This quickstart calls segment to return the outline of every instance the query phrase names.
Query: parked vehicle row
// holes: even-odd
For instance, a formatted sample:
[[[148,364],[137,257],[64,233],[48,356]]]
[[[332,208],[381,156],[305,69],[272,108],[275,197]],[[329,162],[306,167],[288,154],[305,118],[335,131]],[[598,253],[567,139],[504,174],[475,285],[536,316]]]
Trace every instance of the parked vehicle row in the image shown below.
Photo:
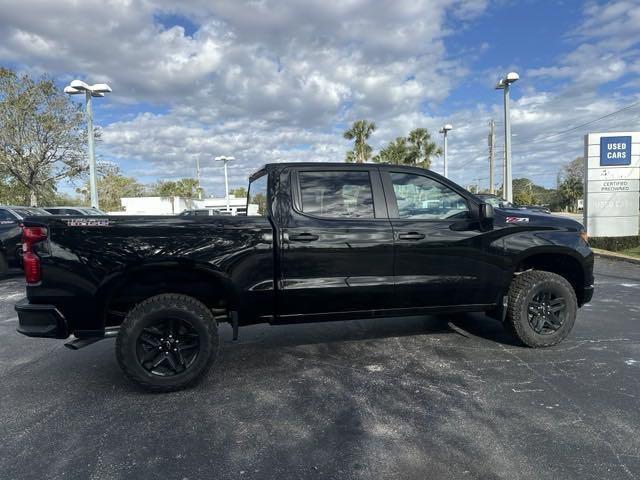
[[[515,204],[504,199],[494,194],[480,193],[475,196],[490,204],[495,208],[500,208],[506,210],[528,210],[533,212],[550,214],[551,210],[547,206],[539,205],[525,205]]]
[[[28,336],[63,339],[75,335],[68,347],[79,348],[115,335],[117,360],[127,377],[153,392],[175,390],[195,383],[213,363],[219,348],[218,322],[230,322],[236,339],[239,327],[263,322],[274,324],[433,313],[484,312],[500,320],[524,344],[535,348],[553,345],[564,339],[573,328],[578,307],[589,301],[593,293],[593,256],[581,224],[570,219],[523,210],[497,209],[437,173],[413,167],[374,164],[284,163],[267,165],[249,178],[248,203],[256,206],[256,216],[191,215],[167,217],[121,216],[70,217],[46,216],[25,218],[23,238],[27,299],[17,305],[20,332]]]

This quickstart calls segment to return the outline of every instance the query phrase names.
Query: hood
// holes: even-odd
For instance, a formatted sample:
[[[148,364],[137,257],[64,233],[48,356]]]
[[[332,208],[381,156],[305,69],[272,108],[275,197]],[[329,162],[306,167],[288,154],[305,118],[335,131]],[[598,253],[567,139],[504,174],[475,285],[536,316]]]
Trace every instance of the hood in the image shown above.
[[[561,228],[573,231],[579,231],[584,230],[583,225],[579,222],[569,218],[557,215],[540,213],[525,209],[494,208],[494,225],[502,227],[515,225],[532,227],[536,226],[556,228]]]

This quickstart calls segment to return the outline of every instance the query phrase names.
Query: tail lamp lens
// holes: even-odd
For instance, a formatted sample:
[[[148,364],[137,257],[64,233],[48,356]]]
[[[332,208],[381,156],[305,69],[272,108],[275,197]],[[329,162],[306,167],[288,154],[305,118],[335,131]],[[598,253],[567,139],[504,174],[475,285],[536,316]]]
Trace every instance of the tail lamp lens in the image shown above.
[[[40,264],[40,260],[38,256],[31,252],[26,252],[23,256],[23,266],[25,274],[26,282],[30,284],[34,284],[40,282],[41,278]]]
[[[40,282],[41,278],[40,259],[33,249],[33,245],[41,241],[46,240],[47,236],[47,229],[43,227],[31,227],[23,226],[22,234],[23,266],[27,283],[32,284]]]

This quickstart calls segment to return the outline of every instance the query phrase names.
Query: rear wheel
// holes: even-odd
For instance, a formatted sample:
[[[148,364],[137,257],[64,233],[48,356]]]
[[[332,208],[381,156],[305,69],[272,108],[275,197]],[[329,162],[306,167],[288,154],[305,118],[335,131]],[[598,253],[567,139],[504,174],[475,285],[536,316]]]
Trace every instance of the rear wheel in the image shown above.
[[[562,276],[550,272],[533,270],[519,274],[513,281],[509,290],[507,316],[505,320],[506,326],[523,344],[532,347],[543,347],[555,345],[564,339],[570,332],[574,325],[577,312],[577,302],[574,290],[570,283]]]
[[[145,389],[158,392],[174,391],[193,385],[201,379],[210,367],[217,355],[219,344],[217,324],[210,310],[201,302],[189,296],[176,294],[162,294],[143,301],[130,311],[120,329],[116,343],[116,353],[119,365],[129,378]]]

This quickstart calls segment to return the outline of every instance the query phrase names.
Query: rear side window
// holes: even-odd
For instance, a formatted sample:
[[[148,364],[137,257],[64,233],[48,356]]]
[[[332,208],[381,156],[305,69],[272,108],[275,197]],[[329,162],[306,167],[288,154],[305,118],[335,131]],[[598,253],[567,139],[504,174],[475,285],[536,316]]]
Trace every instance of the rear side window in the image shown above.
[[[430,178],[421,175],[404,173],[391,173],[391,177],[398,207],[399,218],[436,220],[468,217],[468,208],[466,200],[454,190]]]
[[[247,198],[247,216],[266,216],[267,206],[267,184],[268,176],[265,172],[265,174],[255,179],[250,183]]]
[[[338,218],[374,218],[374,209],[372,189],[369,172],[365,171],[301,171],[298,176],[300,187],[303,213],[321,217]]]

